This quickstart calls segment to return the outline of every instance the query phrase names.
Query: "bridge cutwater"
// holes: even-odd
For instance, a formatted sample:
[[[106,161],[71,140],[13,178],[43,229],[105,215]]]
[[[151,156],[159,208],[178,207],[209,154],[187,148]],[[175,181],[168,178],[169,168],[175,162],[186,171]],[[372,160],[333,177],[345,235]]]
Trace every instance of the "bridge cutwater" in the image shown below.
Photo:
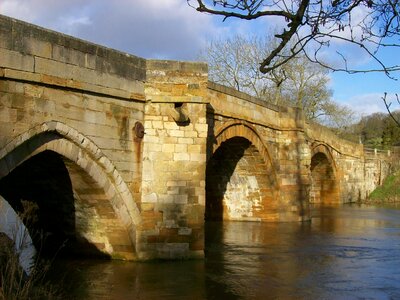
[[[99,252],[110,257],[133,260],[193,258],[204,256],[204,220],[283,221],[309,221],[311,203],[339,204],[363,200],[386,177],[395,157],[393,153],[367,153],[361,144],[355,144],[339,138],[323,126],[307,123],[299,109],[272,105],[243,93],[208,81],[207,65],[202,63],[143,59],[0,15],[0,193],[17,211],[21,209],[21,200],[33,201],[38,206],[40,226],[57,241],[68,241],[71,248],[84,253]]]

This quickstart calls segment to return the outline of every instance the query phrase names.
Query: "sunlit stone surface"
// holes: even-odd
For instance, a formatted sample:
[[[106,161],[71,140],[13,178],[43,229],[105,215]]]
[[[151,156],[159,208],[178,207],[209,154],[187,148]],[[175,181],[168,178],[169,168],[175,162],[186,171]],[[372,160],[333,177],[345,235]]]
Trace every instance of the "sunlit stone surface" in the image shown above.
[[[52,237],[68,240],[68,247],[83,255],[92,253],[112,258],[131,260],[195,258],[204,258],[204,218],[270,222],[297,222],[310,220],[310,203],[340,204],[362,200],[386,177],[390,169],[399,161],[396,153],[366,153],[361,144],[354,144],[341,139],[325,128],[305,122],[302,112],[294,108],[276,106],[229,88],[208,81],[207,65],[203,63],[156,60],[148,60],[123,53],[6,17],[0,15],[0,194],[6,193],[16,211],[27,181],[26,195],[39,202],[41,225]],[[50,160],[58,161],[62,175],[53,175]],[[61,195],[60,190],[66,191],[67,198]]]

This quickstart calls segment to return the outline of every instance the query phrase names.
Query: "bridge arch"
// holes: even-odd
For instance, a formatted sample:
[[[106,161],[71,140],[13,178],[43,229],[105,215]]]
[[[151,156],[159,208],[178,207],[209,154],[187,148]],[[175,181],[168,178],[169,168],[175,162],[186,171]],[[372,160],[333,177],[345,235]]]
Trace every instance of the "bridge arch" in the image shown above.
[[[245,122],[227,122],[216,131],[212,152],[212,156],[208,159],[206,174],[206,219],[218,219],[265,221],[278,219],[277,206],[279,189],[275,171],[267,149],[255,128]]]
[[[261,136],[253,126],[244,121],[231,121],[225,123],[215,131],[215,137],[213,147],[213,153],[217,150],[222,143],[231,138],[236,137],[242,137],[248,140],[256,147],[260,154],[266,162],[272,163],[270,155],[266,145],[263,142]],[[276,178],[276,173],[274,168],[274,175]]]
[[[37,126],[22,134],[10,142],[0,153],[0,183],[3,181],[12,180],[13,173],[20,174],[30,169],[42,165],[58,166],[54,173],[64,177],[64,186],[70,185],[69,197],[75,203],[69,206],[69,211],[75,212],[76,232],[80,234],[80,240],[97,252],[109,256],[130,259],[135,259],[136,228],[141,222],[141,217],[138,209],[127,186],[120,175],[111,162],[92,141],[74,129],[60,122],[50,121]]]
[[[310,203],[317,204],[338,204],[340,201],[340,193],[337,166],[332,154],[328,146],[320,143],[313,146],[311,150],[311,163],[310,167],[311,175]]]

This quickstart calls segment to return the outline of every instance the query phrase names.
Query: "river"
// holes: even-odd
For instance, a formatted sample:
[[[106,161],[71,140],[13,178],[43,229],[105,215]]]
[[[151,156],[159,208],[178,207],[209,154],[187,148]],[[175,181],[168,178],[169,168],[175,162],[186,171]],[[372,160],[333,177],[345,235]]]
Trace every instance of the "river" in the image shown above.
[[[302,223],[206,222],[206,260],[140,263],[115,261],[81,260],[59,260],[54,263],[55,270],[53,280],[62,283],[67,298],[76,299],[400,299],[400,209],[367,206],[345,206],[337,208],[314,208],[312,222]]]

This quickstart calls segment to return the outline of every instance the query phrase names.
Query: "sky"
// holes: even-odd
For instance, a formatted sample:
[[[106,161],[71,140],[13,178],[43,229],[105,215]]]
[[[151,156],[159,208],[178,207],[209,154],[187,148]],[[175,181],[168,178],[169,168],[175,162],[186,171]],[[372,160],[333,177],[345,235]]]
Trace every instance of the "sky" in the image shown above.
[[[269,24],[263,18],[252,22],[240,20],[229,20],[222,22],[222,17],[203,14],[188,6],[186,0],[0,0],[0,14],[12,17],[50,29],[61,32],[128,53],[145,58],[195,61],[200,52],[210,40],[223,38],[236,34],[248,35],[261,34],[268,30]],[[386,112],[381,98],[386,91],[391,96],[399,92],[399,82],[391,79],[381,73],[356,74],[350,75],[342,72],[330,73],[331,80],[330,87],[333,92],[333,99],[338,102],[356,111],[359,117],[376,112]],[[371,62],[369,58],[354,51],[353,59],[360,66],[368,66]],[[400,55],[392,50],[384,54],[389,61],[396,61],[400,65]],[[400,74],[395,75],[400,78]]]

